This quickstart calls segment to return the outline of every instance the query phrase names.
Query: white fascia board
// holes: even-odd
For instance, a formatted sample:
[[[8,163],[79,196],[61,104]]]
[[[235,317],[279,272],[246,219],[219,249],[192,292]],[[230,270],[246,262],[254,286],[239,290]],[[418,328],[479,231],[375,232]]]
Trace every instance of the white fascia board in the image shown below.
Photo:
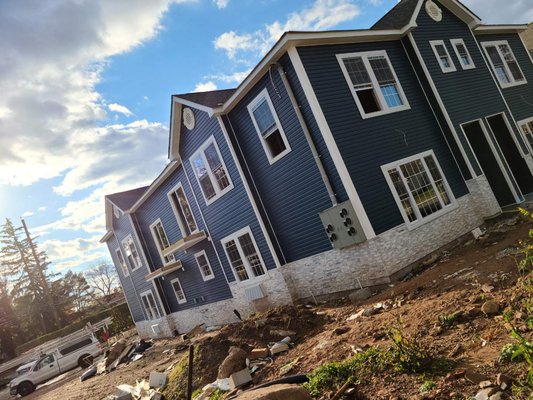
[[[528,29],[528,24],[522,24],[520,25],[480,25],[474,28],[473,31],[476,35],[492,34],[520,33]]]
[[[413,27],[409,25],[401,30],[363,30],[341,31],[311,32],[288,32],[284,34],[239,86],[235,92],[223,105],[212,110],[214,115],[217,116],[230,112],[233,108],[247,92],[250,89],[261,79],[263,75],[273,63],[277,62],[282,55],[287,51],[289,47],[299,47],[319,45],[350,43],[376,42],[389,40],[400,39],[408,31]]]
[[[181,132],[182,104],[171,100],[170,122],[169,135],[169,142],[168,157],[171,162],[179,158],[179,147]],[[176,129],[176,132],[173,131]]]
[[[181,165],[181,159],[177,159],[167,164],[165,168],[144,193],[130,209],[125,211],[128,215],[136,211],[153,193],[164,181],[173,172]]]
[[[213,114],[214,109],[185,99],[181,98],[177,95],[173,95],[173,103],[175,102],[187,106],[206,112],[211,117]]]
[[[98,241],[101,243],[105,243],[113,236],[113,232],[112,230],[108,230],[104,236]]]

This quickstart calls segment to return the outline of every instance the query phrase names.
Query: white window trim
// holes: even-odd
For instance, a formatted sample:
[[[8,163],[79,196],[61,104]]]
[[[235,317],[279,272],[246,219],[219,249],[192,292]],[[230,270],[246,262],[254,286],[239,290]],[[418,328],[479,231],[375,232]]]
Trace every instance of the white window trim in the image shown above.
[[[429,42],[434,54],[436,58],[436,60],[443,73],[449,73],[454,72],[457,70],[455,66],[454,60],[452,58],[444,41],[442,40],[435,40]],[[444,48],[449,59],[450,63],[450,67],[447,68],[442,65],[440,58],[440,56],[436,48],[437,45],[442,45]]]
[[[527,80],[513,51],[512,48],[506,40],[499,41],[481,42],[481,45],[485,53],[488,62],[493,72],[496,79],[502,88],[506,88],[511,87],[527,84]],[[487,46],[494,46],[498,52],[501,58],[504,62],[504,67],[509,77],[512,81],[508,83],[501,82],[487,50]],[[516,81],[513,76],[503,55],[498,46],[500,45],[507,45],[524,79],[520,81]]]
[[[459,64],[463,70],[475,69],[476,67],[474,63],[471,55],[463,39],[457,38],[459,39],[450,39],[453,48],[458,60]],[[460,43],[463,46],[470,61],[470,64],[465,66],[462,62],[461,60],[462,58],[460,53],[457,47]]]
[[[517,121],[517,124],[521,135],[526,145],[530,151],[530,153],[533,157],[533,148],[530,144],[528,140],[523,131],[522,126],[523,125],[533,121],[533,116],[531,117],[530,117],[520,121]]]
[[[186,224],[186,221],[181,221],[181,218],[177,209],[177,207],[182,207],[179,203],[176,205],[172,197],[172,196],[178,189],[182,189],[189,207],[191,210],[191,214],[193,219],[195,223],[196,228],[193,232],[191,229],[191,234],[199,232],[199,227],[191,206],[191,202],[189,200],[187,196],[184,188],[181,182],[180,182],[168,192],[167,195],[179,227],[182,234],[182,237],[186,237],[186,230],[184,224]],[[196,174],[193,169],[193,173]]]
[[[129,276],[129,271],[127,263],[121,248],[118,246],[115,250],[115,252],[120,269],[121,269],[124,276],[127,277]],[[120,261],[121,257],[124,262],[122,265]],[[119,255],[120,253],[120,257]]]
[[[171,243],[167,233],[162,222],[161,218],[159,218],[153,222],[150,226],[150,231],[152,235],[152,237],[158,250],[163,265],[167,265],[176,262],[175,257],[173,254],[174,260],[169,261],[167,262],[165,261],[165,257],[163,254],[163,249],[161,249],[159,245],[159,241],[156,233],[153,228],[159,223],[160,223],[169,244],[169,248]]]
[[[204,282],[207,281],[211,280],[215,278],[214,272],[209,260],[209,259],[205,250],[203,250],[199,252],[194,254],[194,255],[198,268],[199,269]],[[207,262],[207,264],[211,272],[211,274],[207,276],[205,276],[203,270],[200,265],[198,261],[198,258],[203,255],[204,256]]]
[[[264,280],[269,278],[268,270],[263,258],[259,247],[251,230],[250,226],[247,226],[221,239],[221,243],[225,251],[226,258],[235,278],[235,283],[244,286],[251,284],[252,285],[257,284],[258,281]],[[249,234],[254,245],[265,272],[265,274],[256,277],[245,256],[241,248],[238,237],[247,233]],[[235,270],[234,269],[226,248],[226,243],[232,240],[235,241],[240,256],[243,261],[244,266],[249,277],[249,279],[242,281],[240,281]]]
[[[143,261],[142,263],[141,255],[133,237],[130,233],[123,239],[121,243],[123,248],[126,248],[126,243],[130,238],[131,240],[139,258],[140,265],[136,265],[134,266],[130,265],[131,271],[132,273],[143,266]]]
[[[438,160],[432,149],[424,152],[413,155],[381,166],[382,171],[404,220],[406,226],[409,231],[436,219],[458,207],[457,201],[449,185]],[[428,173],[428,177],[434,186],[434,181],[423,158],[431,155],[432,156],[439,171],[442,177],[444,186],[449,196],[450,204],[445,206],[440,197],[440,193],[436,192],[437,196],[441,202],[443,208],[440,210],[426,217],[419,217],[416,221],[410,222],[408,217],[404,209],[400,199],[388,172],[392,168],[397,168],[398,166],[415,160],[422,159],[425,168]],[[411,192],[407,185],[405,186],[411,195]]]
[[[189,159],[189,162],[192,168],[192,172],[199,186],[199,189],[206,203],[206,205],[210,205],[220,198],[234,187],[229,171],[221,154],[217,143],[214,137],[212,136],[201,145]],[[222,190],[219,189],[214,176],[210,168],[206,158],[204,154],[205,149],[213,144],[224,168],[229,182],[229,186]],[[208,200],[205,195],[200,183],[199,178],[196,173],[194,164],[193,159],[200,153],[204,162],[207,167],[207,172],[211,180],[214,189],[216,193],[214,197]]]
[[[270,97],[266,88],[265,88],[254,99],[247,107],[249,113],[263,148],[270,164],[271,165],[292,151],[275,109]],[[259,103],[260,103],[265,99],[267,103],[275,121],[276,127],[279,131],[284,144],[286,149],[276,156],[272,157],[269,147],[264,138],[257,123],[253,112]]]
[[[161,314],[157,303],[156,298],[153,293],[152,290],[148,290],[139,294],[140,298],[141,306],[147,315],[148,319],[152,321],[153,320],[157,320],[161,318]],[[151,295],[154,301],[155,309],[157,313],[157,317],[155,318],[150,318],[148,317],[148,313],[143,302],[142,298],[148,295]]]
[[[343,74],[358,108],[362,119],[371,118],[402,111],[409,110],[410,106],[401,84],[385,50],[376,51],[361,52],[337,54],[336,56]],[[344,58],[351,58],[353,57],[361,57],[364,63],[371,80],[375,93],[382,108],[380,111],[370,113],[366,113],[363,108],[353,84],[344,63]],[[387,61],[398,87],[398,93],[403,103],[403,105],[397,107],[389,108],[379,88],[379,84],[371,67],[368,62],[368,58],[373,56],[383,56]]]
[[[178,304],[183,304],[187,303],[187,299],[179,278],[175,278],[170,281],[172,288],[173,291],[176,297]],[[174,283],[177,282],[180,288],[184,298],[180,300],[174,288]]]

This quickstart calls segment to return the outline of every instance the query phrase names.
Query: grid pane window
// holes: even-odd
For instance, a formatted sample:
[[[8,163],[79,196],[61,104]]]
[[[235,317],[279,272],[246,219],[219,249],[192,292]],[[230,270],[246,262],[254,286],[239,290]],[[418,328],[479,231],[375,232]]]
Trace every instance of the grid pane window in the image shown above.
[[[170,246],[168,238],[161,222],[159,221],[152,225],[152,233],[155,240],[157,244],[161,254],[163,257],[165,265],[166,264],[176,261],[173,252],[165,256],[164,257],[162,252]]]
[[[463,39],[451,39],[450,41],[453,47],[462,69],[466,70],[475,68],[475,66],[467,47]]]
[[[456,70],[454,63],[448,51],[448,49],[444,41],[440,40],[436,41],[429,41],[441,69],[445,73],[457,71]]]
[[[207,202],[220,196],[231,188],[231,183],[225,166],[215,143],[211,140],[205,144],[191,159],[191,163],[205,198]]]
[[[400,164],[393,167],[389,167],[386,171],[393,186],[405,216],[410,223],[421,220],[444,209],[446,207],[452,204],[452,196],[433,155],[429,155]]]
[[[195,255],[196,261],[198,265],[200,271],[204,280],[205,281],[214,278],[214,275],[206,254],[205,252],[202,252]]]
[[[184,231],[183,234],[185,236],[189,236],[193,232],[194,232],[198,229],[186,196],[182,187],[178,187],[170,196],[174,206],[180,225]]]
[[[141,260],[132,237],[130,236],[123,241],[123,246],[126,253],[126,257],[129,263],[132,270],[134,270],[142,266]]]
[[[498,80],[503,87],[513,86],[518,84],[525,83],[525,78],[515,57],[509,45],[506,41],[502,41],[498,42],[490,42],[482,43],[489,60]]]
[[[360,55],[343,57],[339,56],[342,62],[341,67],[343,67],[348,81],[351,85],[358,106],[363,116],[369,115],[379,112],[390,112],[403,107],[407,107],[407,102],[387,56],[385,52],[373,52]]]
[[[238,232],[223,240],[224,245],[228,258],[239,281],[249,280],[248,279],[265,275],[265,268],[256,246],[249,228],[246,228]]]
[[[273,163],[290,151],[287,140],[278,120],[272,103],[265,88],[248,106],[248,110],[252,119],[270,163]]]
[[[533,149],[533,121],[531,121],[521,125],[522,130],[528,142]]]
[[[146,313],[148,318],[151,320],[160,318],[160,314],[155,302],[155,300],[152,293],[151,292],[148,292],[141,294],[141,300]]]
[[[180,279],[175,279],[171,281],[171,283],[177,299],[179,304],[186,302],[186,298],[183,289],[179,280]]]
[[[129,274],[128,268],[125,260],[121,250],[118,247],[116,250],[117,259],[120,267],[122,271],[124,276],[128,276]]]

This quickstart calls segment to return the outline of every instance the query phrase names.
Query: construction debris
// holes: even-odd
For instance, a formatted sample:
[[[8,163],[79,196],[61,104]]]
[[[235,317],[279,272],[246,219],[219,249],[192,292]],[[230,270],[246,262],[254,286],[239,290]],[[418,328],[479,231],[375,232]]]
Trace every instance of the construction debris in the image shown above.
[[[237,347],[233,346],[230,347],[228,355],[223,361],[219,368],[218,377],[219,379],[228,378],[234,373],[240,371],[246,367],[247,353],[243,350]]]

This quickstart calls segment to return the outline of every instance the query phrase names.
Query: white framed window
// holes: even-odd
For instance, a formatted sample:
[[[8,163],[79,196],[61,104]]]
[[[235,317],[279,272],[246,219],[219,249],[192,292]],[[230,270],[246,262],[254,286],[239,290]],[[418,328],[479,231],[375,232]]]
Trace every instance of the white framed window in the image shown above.
[[[125,260],[122,252],[120,248],[118,247],[115,251],[117,259],[120,269],[121,269],[124,276],[129,276],[129,271]]]
[[[159,252],[161,258],[165,266],[166,265],[176,261],[173,253],[169,253],[167,256],[163,255],[164,250],[171,246],[161,220],[161,219],[158,219],[150,225],[150,230]]]
[[[200,251],[202,252],[199,252],[194,255],[199,269],[201,274],[204,281],[207,281],[212,279],[215,277],[213,271],[209,262],[209,260],[205,251]]]
[[[527,83],[527,82],[517,61],[507,41],[494,41],[490,42],[482,42],[481,44],[492,68],[502,88],[505,88]]]
[[[458,60],[463,70],[474,69],[475,65],[469,52],[465,44],[463,39],[451,39],[450,41],[453,47]]]
[[[291,151],[289,144],[270,97],[266,88],[261,91],[261,92],[247,107],[255,128],[259,136],[262,145],[270,164],[274,163]]]
[[[367,118],[409,109],[409,105],[400,83],[385,51],[373,51],[370,52],[339,54],[337,56],[341,69],[349,86],[362,118]]]
[[[180,183],[167,194],[183,237],[187,237],[193,233],[198,231],[198,227],[188,200],[183,187],[181,183]]]
[[[519,121],[518,124],[527,143],[528,143],[531,150],[533,153],[533,117],[532,117],[525,120]]]
[[[431,150],[385,165],[381,167],[387,181],[408,228],[415,227],[435,218],[444,213],[456,207],[456,201],[433,152]]]
[[[122,242],[122,245],[125,251],[128,262],[132,271],[133,271],[142,266],[142,262],[138,251],[134,241],[132,235],[128,235]]]
[[[116,219],[119,219],[121,214],[121,212],[119,208],[117,206],[113,205],[113,212]]]
[[[265,270],[264,263],[260,254],[259,254],[257,245],[251,231],[250,227],[246,227],[221,240],[227,257],[231,265],[237,280],[241,282],[247,280],[265,275]]]
[[[443,40],[438,40],[434,41],[429,41],[436,58],[443,73],[455,72],[456,68],[454,63]]]
[[[212,203],[234,187],[231,181],[226,167],[214,138],[211,138],[204,143],[190,159],[190,162],[197,180],[200,186],[207,205]]]
[[[155,320],[161,318],[159,310],[156,304],[155,299],[151,290],[146,291],[140,294],[142,304],[147,316],[149,320]]]
[[[171,280],[171,284],[177,299],[178,303],[181,304],[186,303],[187,301],[182,287],[179,278],[174,278],[176,279]]]

